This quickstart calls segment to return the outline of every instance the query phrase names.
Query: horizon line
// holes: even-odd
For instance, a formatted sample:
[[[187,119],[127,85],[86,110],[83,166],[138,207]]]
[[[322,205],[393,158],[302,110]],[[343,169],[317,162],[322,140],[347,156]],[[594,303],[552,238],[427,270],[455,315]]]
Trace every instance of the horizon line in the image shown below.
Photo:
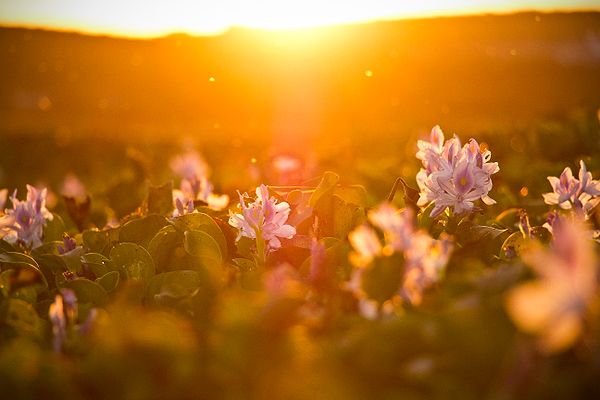
[[[319,24],[312,26],[284,28],[267,28],[238,24],[234,24],[214,32],[193,31],[184,29],[180,30],[171,29],[163,30],[152,33],[120,33],[112,32],[108,29],[82,28],[78,27],[70,28],[51,24],[45,25],[23,24],[0,21],[0,28],[34,30],[49,32],[72,34],[93,37],[102,37],[133,40],[152,40],[166,38],[179,35],[184,35],[195,38],[204,38],[224,36],[234,31],[245,30],[264,33],[289,33],[322,30],[346,27],[370,25],[381,23],[391,23],[405,21],[415,21],[489,16],[496,17],[501,17],[530,14],[548,15],[567,14],[600,14],[600,7],[596,8],[583,7],[579,8],[536,9],[525,8],[508,11],[473,12],[465,12],[399,16],[387,18],[376,18],[369,20]]]

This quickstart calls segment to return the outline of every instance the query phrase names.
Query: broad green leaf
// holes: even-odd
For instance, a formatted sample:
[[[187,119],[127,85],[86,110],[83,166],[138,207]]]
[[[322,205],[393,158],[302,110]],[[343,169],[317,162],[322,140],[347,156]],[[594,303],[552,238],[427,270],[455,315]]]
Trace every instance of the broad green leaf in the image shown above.
[[[100,231],[101,230],[87,230],[82,233],[82,238],[84,245],[90,252],[94,252],[103,254],[107,254],[108,250],[113,243],[118,242],[119,238],[119,234],[120,228],[113,228]]]
[[[398,291],[401,285],[404,272],[404,262],[403,257],[399,254],[395,254],[390,257],[384,257],[376,259],[363,273],[362,278],[362,288],[370,299],[377,300],[380,304],[389,299]]]
[[[477,225],[472,222],[467,220],[463,220],[458,225],[456,232],[459,242],[463,244],[473,243],[481,241],[484,242],[490,242],[498,240],[504,240],[510,235],[510,231],[507,229],[500,229],[488,226]]]
[[[188,296],[192,296],[202,285],[202,276],[198,271],[188,270],[180,270],[162,273],[154,276],[151,280],[147,288],[147,292],[146,298],[149,304],[160,305],[165,305],[171,300],[177,300],[182,299]]]
[[[337,195],[332,195],[333,209],[333,236],[337,238],[345,238],[352,229],[363,221],[365,217],[365,213],[363,208],[354,204],[349,203],[345,201]]]
[[[319,234],[321,235],[337,237],[341,239],[346,237],[349,232],[357,225],[361,223],[365,217],[365,213],[363,208],[346,202],[338,196],[334,194],[321,199],[315,212],[319,219]]]
[[[0,304],[0,325],[3,325],[9,329],[12,335],[19,336],[29,336],[36,335],[39,333],[41,321],[32,305],[24,300],[16,299],[9,299]]]
[[[67,266],[63,258],[58,255],[52,254],[44,254],[37,257],[36,258],[41,271],[44,275],[48,283],[50,289],[54,288],[57,276],[62,276],[63,272],[68,271]]]
[[[212,315],[211,311],[217,297],[215,295],[215,288],[211,279],[206,271],[179,270],[162,273],[154,276],[147,287],[145,298],[147,304],[157,306],[164,306],[171,307],[193,318],[195,324],[200,324],[207,323]]]
[[[234,258],[232,261],[235,266],[242,272],[250,271],[256,269],[256,263],[254,260],[250,260],[245,258]]]
[[[366,207],[368,195],[365,188],[360,185],[353,185],[349,186],[339,186],[334,189],[333,194],[337,196],[347,203],[356,205],[362,207]]]
[[[432,202],[430,204],[419,212],[417,216],[417,223],[419,228],[429,231],[436,219],[431,217],[430,215],[432,211],[436,204]]]
[[[286,197],[286,201],[291,205],[294,206],[299,204],[303,201],[304,195],[302,191],[297,189],[294,189],[289,192]]]
[[[207,233],[203,231],[191,230],[184,233],[184,247],[187,253],[200,259],[203,265],[208,268],[216,266],[221,266],[223,262],[223,258],[221,252],[220,247],[216,241]]]
[[[118,271],[117,267],[114,265],[113,261],[101,254],[97,253],[87,253],[81,256],[81,262],[86,265],[93,274],[97,277],[101,277],[111,271]]]
[[[332,193],[340,178],[337,174],[328,171],[324,173],[324,174],[322,179],[317,187],[311,196],[309,201],[309,205],[313,208],[315,208],[319,201],[326,195]]]
[[[84,255],[85,251],[83,247],[76,247],[75,249],[59,256],[64,260],[64,261],[70,271],[74,273],[80,273],[82,269],[81,260],[82,256]]]
[[[111,271],[100,277],[95,280],[99,284],[109,293],[115,290],[119,284],[120,276],[118,271]]]
[[[154,214],[144,217],[131,220],[124,224],[121,228],[119,235],[119,242],[130,242],[135,243],[147,248],[150,241],[158,231],[166,225],[167,225],[167,220],[162,216]]]
[[[194,214],[189,214],[179,217],[174,220],[174,224],[175,228],[183,232],[188,231],[202,231],[208,234],[216,241],[219,246],[222,257],[226,257],[228,252],[226,238],[216,221],[209,215],[202,213],[192,213]]]
[[[29,264],[38,269],[39,269],[39,266],[35,260],[35,259],[25,254],[18,252],[7,252],[0,255],[0,268],[6,267],[7,269],[9,264],[14,263],[24,263]]]
[[[73,280],[67,281],[62,284],[62,287],[68,288],[74,291],[79,302],[84,303],[93,303],[94,305],[102,307],[108,302],[108,293],[99,283],[83,278],[78,278]]]
[[[13,275],[15,281],[23,285],[35,285],[38,294],[48,289],[48,284],[45,277],[36,261],[31,257],[21,253],[15,252],[8,252],[6,253],[0,254],[0,271],[13,270],[17,271]]]
[[[15,252],[16,250],[12,245],[4,240],[0,239],[0,253],[11,252]]]
[[[60,254],[58,248],[63,245],[63,241],[50,241],[52,242],[47,242],[33,249],[32,250],[31,252],[34,257],[44,254],[51,254],[58,255]]]
[[[24,269],[9,269],[0,273],[0,290],[3,296],[7,297],[18,298],[32,304],[36,304],[40,285],[38,277],[30,270]]]
[[[110,258],[121,272],[121,273],[124,278],[147,283],[155,273],[154,261],[148,252],[142,247],[133,243],[119,243],[110,252]]]
[[[181,263],[183,257],[187,256],[183,247],[183,234],[178,231],[171,225],[167,225],[157,232],[148,245],[148,251],[154,261],[157,272],[163,272],[172,269],[171,266],[176,265]]]

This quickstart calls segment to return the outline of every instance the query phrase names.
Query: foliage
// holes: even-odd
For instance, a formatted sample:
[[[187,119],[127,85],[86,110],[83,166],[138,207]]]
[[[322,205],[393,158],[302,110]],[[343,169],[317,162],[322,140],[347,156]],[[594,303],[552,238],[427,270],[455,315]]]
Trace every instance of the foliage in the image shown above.
[[[497,137],[488,141],[500,143],[494,157],[502,169],[493,176],[495,205],[478,202],[464,214],[447,209],[431,214],[435,203],[417,205],[416,159],[403,172],[389,193],[396,176],[375,169],[379,161],[370,153],[372,168],[365,172],[360,159],[352,169],[337,165],[339,174],[324,171],[318,180],[262,187],[259,199],[221,209],[195,195],[189,208],[174,214],[173,181],[159,186],[147,185],[136,175],[91,187],[83,214],[76,212],[73,198],[66,197],[47,214],[40,243],[0,240],[0,392],[8,398],[303,398],[497,399],[593,398],[600,395],[596,382],[600,369],[600,326],[597,245],[586,232],[598,229],[599,219],[593,196],[585,198],[587,225],[569,224],[571,219],[584,218],[577,208],[566,210],[544,204],[541,194],[550,190],[544,177],[562,169],[539,155],[524,178],[538,177],[526,194],[511,172],[523,162],[504,148]],[[560,322],[523,327],[522,315],[536,317],[527,300],[551,301],[539,291],[529,295],[525,285],[554,289],[569,278],[580,284],[574,296],[556,295],[571,311],[560,314]],[[547,338],[546,326],[566,327],[569,318],[577,319],[577,329],[559,337],[560,347],[540,343],[540,336]],[[277,238],[278,246],[266,246],[257,237],[286,223],[295,229]],[[585,274],[552,276],[543,266],[584,268]],[[435,279],[424,282],[409,271],[435,266]],[[234,214],[248,223],[242,236],[230,219]],[[598,177],[598,159],[585,158],[588,169]],[[243,189],[250,191],[255,182],[247,178]],[[253,210],[260,208],[261,217],[252,223]],[[193,175],[208,188],[208,177]],[[218,190],[236,200],[233,190]],[[129,196],[122,194],[132,184],[136,185]],[[424,246],[426,255],[417,252],[414,246]],[[393,219],[402,208],[403,221]],[[578,153],[566,162],[574,166]]]

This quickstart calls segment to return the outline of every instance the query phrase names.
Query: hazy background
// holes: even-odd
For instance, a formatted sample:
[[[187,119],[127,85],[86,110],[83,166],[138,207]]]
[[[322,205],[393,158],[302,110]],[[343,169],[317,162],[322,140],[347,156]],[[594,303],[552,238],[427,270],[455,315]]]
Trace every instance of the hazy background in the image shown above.
[[[194,36],[179,34],[156,38],[134,39],[10,27],[0,29],[0,187],[22,187],[27,181],[58,186],[67,173],[74,172],[100,191],[115,182],[115,171],[121,172],[127,189],[147,178],[158,183],[170,178],[168,158],[190,146],[203,152],[213,168],[213,179],[226,193],[260,180],[277,184],[270,161],[277,154],[289,154],[300,159],[305,170],[301,178],[312,178],[328,168],[339,172],[349,181],[367,184],[384,195],[397,175],[414,177],[416,140],[426,135],[433,125],[440,124],[447,134],[458,133],[464,141],[471,135],[488,142],[503,166],[503,178],[516,188],[539,181],[539,176],[558,174],[565,164],[575,166],[579,157],[590,156],[599,148],[597,111],[600,107],[600,12],[551,13],[528,12],[509,15],[480,15],[377,22],[289,31],[264,31],[238,27],[218,36]],[[541,170],[527,169],[535,155]],[[592,172],[597,165],[593,159],[588,161]]]

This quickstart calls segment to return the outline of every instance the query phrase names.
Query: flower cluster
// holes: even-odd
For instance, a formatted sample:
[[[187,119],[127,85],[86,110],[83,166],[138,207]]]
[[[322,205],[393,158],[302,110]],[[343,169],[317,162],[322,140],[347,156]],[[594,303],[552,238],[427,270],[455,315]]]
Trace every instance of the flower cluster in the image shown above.
[[[435,204],[431,212],[432,217],[438,216],[450,206],[455,214],[461,214],[471,211],[474,207],[474,201],[480,199],[487,205],[495,204],[494,200],[487,195],[492,188],[491,176],[499,171],[498,163],[490,161],[492,152],[480,146],[476,140],[472,139],[462,147],[459,138],[455,136],[445,142],[443,131],[436,125],[431,132],[429,141],[418,140],[418,151],[415,156],[422,161],[423,168],[419,171],[416,178],[420,191],[419,206],[425,206],[431,202]]]
[[[509,292],[506,304],[509,315],[520,329],[528,333],[538,336],[541,349],[547,352],[555,352],[563,350],[573,345],[580,335],[584,327],[584,318],[591,306],[597,290],[598,262],[590,232],[585,224],[577,218],[556,217],[553,222],[553,241],[550,249],[545,249],[538,243],[534,243],[528,250],[522,253],[522,258],[537,274],[539,279],[524,283]]]
[[[53,219],[53,216],[46,207],[46,201],[47,189],[39,190],[32,186],[27,185],[27,199],[22,201],[17,199],[17,193],[16,189],[10,198],[12,203],[13,209],[5,209],[5,214],[0,220],[0,228],[5,235],[4,240],[14,243],[18,242],[29,248],[34,248],[42,245],[43,229],[47,222]]]
[[[275,250],[281,248],[281,243],[279,238],[291,238],[296,234],[296,230],[293,226],[286,224],[290,211],[290,205],[286,202],[279,202],[274,197],[270,197],[268,189],[264,184],[256,188],[256,199],[252,202],[246,202],[250,197],[246,194],[239,194],[239,207],[242,213],[230,213],[229,224],[239,230],[237,240],[244,236],[253,239],[257,239],[257,248],[262,243],[266,242],[268,246],[268,250]]]
[[[172,193],[176,207],[173,216],[180,216],[189,208],[190,202],[193,210],[193,201],[198,200],[204,202],[212,209],[219,211],[225,209],[229,203],[229,196],[225,195],[218,195],[213,193],[214,188],[208,177],[209,170],[207,165],[197,152],[189,152],[185,154],[177,156],[171,162],[171,170],[181,178],[180,187]],[[181,207],[177,204],[180,203]]]
[[[557,205],[564,209],[571,209],[582,210],[587,213],[598,204],[598,200],[600,195],[600,181],[592,180],[592,174],[587,169],[583,160],[580,161],[579,180],[574,177],[570,167],[565,168],[559,177],[549,176],[547,178],[554,191],[543,194],[545,203],[551,205]]]
[[[350,260],[355,267],[351,280],[347,286],[358,297],[361,313],[367,317],[375,317],[378,304],[369,298],[363,289],[363,274],[373,268],[374,262],[377,258],[391,256],[398,253],[404,256],[404,271],[402,281],[398,283],[399,289],[397,295],[416,305],[421,302],[423,290],[440,281],[453,248],[452,242],[447,235],[443,235],[440,240],[434,239],[426,232],[415,229],[413,212],[409,209],[398,210],[389,204],[385,203],[368,213],[368,218],[371,224],[383,232],[384,241],[383,245],[377,233],[373,228],[363,224],[349,234],[349,240],[354,249],[350,254]],[[393,299],[382,304],[383,310],[391,310]]]

